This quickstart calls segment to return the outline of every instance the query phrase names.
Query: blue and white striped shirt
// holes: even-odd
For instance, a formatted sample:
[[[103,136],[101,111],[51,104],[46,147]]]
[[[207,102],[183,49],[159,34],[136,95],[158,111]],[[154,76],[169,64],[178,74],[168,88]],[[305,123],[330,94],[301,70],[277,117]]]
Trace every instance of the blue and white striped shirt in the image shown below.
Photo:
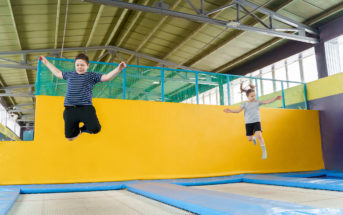
[[[103,74],[99,73],[91,72],[87,72],[84,74],[79,74],[75,71],[72,71],[68,72],[64,72],[62,73],[63,77],[63,79],[67,80],[67,91],[65,97],[64,106],[79,105],[92,105],[92,91],[95,84],[101,81],[101,78]]]

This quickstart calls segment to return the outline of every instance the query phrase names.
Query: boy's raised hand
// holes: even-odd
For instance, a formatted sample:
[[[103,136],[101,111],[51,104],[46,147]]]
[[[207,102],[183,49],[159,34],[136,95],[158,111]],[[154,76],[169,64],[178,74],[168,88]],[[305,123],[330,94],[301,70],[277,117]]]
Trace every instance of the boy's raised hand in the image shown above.
[[[278,96],[274,99],[277,100],[281,100],[282,98],[282,96]]]
[[[47,64],[48,62],[48,60],[43,56],[39,56],[39,59],[43,64]]]
[[[223,112],[228,113],[232,113],[232,111],[228,108],[227,108],[223,110],[225,111]]]
[[[119,66],[119,70],[122,70],[127,67],[126,63],[123,61],[122,61]]]

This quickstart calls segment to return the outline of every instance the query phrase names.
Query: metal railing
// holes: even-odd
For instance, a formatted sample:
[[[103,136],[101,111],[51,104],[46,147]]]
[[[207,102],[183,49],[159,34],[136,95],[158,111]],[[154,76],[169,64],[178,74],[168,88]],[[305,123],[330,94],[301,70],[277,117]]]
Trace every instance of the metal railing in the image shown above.
[[[279,80],[265,78],[244,76],[178,69],[174,69],[163,67],[154,67],[135,65],[128,65],[120,74],[111,81],[98,84],[93,88],[93,97],[98,98],[111,98],[120,99],[143,100],[167,102],[176,102],[180,103],[195,98],[197,104],[205,103],[198,97],[211,90],[217,91],[218,96],[218,101],[212,104],[223,105],[233,105],[242,102],[241,95],[239,91],[239,86],[241,82],[254,84],[256,87],[256,94],[258,100],[268,99],[278,95],[282,95],[282,101],[265,107],[301,109],[307,109],[307,99],[306,84],[302,82]],[[66,89],[66,80],[58,80],[39,60],[38,64],[36,84],[36,95],[41,95],[64,96]],[[68,59],[46,58],[63,72],[74,70],[74,60]],[[94,72],[107,73],[114,69],[119,64],[90,61],[90,69],[95,68]],[[292,87],[286,87],[285,83],[289,83]]]

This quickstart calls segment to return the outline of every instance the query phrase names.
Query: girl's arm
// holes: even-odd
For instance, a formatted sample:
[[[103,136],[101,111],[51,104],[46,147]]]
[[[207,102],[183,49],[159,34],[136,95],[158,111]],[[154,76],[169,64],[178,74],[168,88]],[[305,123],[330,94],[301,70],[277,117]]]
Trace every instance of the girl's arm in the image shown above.
[[[277,100],[281,100],[282,98],[282,96],[278,96],[272,99],[266,100],[261,101],[261,104],[268,104],[273,102]]]
[[[63,79],[63,77],[62,72],[58,69],[52,64],[43,56],[40,56],[39,59],[57,78]]]
[[[224,112],[227,113],[239,113],[245,108],[241,107],[239,109],[233,110],[232,110],[228,108],[224,109]]]
[[[102,82],[110,81],[115,77],[126,67],[126,63],[125,62],[121,62],[120,65],[110,72],[106,74],[102,75],[101,79],[101,83]]]

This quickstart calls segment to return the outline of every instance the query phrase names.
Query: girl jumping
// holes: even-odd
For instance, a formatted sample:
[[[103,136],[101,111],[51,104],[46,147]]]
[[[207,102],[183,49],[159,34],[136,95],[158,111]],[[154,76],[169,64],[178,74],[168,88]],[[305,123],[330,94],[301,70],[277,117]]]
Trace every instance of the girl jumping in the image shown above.
[[[262,134],[259,106],[271,103],[277,100],[281,100],[283,98],[280,96],[278,96],[272,99],[261,101],[257,101],[256,99],[255,86],[250,84],[250,89],[247,89],[249,90],[243,88],[243,84],[242,82],[240,86],[241,92],[242,93],[246,93],[248,100],[247,102],[243,102],[240,108],[235,110],[232,110],[228,108],[224,109],[225,114],[226,113],[240,113],[244,108],[244,114],[246,131],[246,135],[248,139],[248,141],[253,141],[254,145],[257,145],[256,137],[257,138],[261,146],[263,155],[262,154],[262,159],[266,159],[267,157],[267,153],[264,141]]]

